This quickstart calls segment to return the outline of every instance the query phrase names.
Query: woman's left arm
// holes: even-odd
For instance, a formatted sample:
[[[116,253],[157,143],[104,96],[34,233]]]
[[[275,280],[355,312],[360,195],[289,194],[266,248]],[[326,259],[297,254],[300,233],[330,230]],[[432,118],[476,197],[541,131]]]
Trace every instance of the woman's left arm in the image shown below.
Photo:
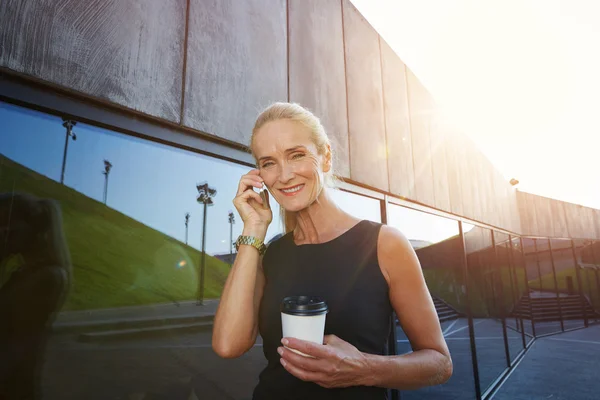
[[[290,338],[283,338],[283,344],[315,357],[309,358],[301,356],[281,347],[279,351],[282,356],[282,363],[287,370],[300,379],[314,382],[325,387],[343,387],[361,385],[411,390],[426,386],[441,384],[447,381],[452,374],[452,363],[449,351],[443,336],[436,311],[430,295],[417,257],[408,240],[396,229],[386,226],[382,226],[378,242],[378,257],[381,270],[387,281],[390,289],[390,301],[409,340],[413,349],[412,353],[394,356],[382,356],[362,353],[348,343],[332,335],[325,337],[325,346]]]
[[[382,226],[378,243],[378,255],[380,267],[390,287],[390,300],[402,327],[412,346],[413,352],[408,354],[396,356],[367,356],[374,386],[379,386],[402,389],[412,389],[445,383],[451,377],[453,368],[450,354],[441,329],[436,309],[426,284],[418,258],[410,243],[405,236],[396,229],[388,226]]]

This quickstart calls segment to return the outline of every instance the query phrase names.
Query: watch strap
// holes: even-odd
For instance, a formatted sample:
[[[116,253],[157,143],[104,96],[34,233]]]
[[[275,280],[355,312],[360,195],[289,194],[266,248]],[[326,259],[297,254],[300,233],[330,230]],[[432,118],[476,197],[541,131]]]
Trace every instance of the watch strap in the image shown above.
[[[254,247],[258,250],[260,255],[264,255],[266,251],[266,247],[263,241],[263,240],[253,236],[248,236],[240,235],[236,241],[236,250],[239,251],[239,246],[243,244],[248,245]]]

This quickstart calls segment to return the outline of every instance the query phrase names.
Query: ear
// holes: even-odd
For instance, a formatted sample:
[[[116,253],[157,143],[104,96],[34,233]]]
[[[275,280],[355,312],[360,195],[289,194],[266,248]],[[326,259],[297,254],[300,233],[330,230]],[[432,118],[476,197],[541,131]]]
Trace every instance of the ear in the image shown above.
[[[332,169],[332,157],[331,146],[327,145],[324,156],[323,161],[323,172],[327,173],[328,172]]]

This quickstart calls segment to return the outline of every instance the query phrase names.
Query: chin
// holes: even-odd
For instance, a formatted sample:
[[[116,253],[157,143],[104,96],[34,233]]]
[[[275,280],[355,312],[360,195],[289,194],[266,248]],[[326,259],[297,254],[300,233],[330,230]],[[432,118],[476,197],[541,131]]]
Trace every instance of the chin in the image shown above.
[[[300,199],[290,199],[284,198],[279,203],[281,207],[290,212],[297,212],[306,209],[311,203],[307,201],[304,201]]]

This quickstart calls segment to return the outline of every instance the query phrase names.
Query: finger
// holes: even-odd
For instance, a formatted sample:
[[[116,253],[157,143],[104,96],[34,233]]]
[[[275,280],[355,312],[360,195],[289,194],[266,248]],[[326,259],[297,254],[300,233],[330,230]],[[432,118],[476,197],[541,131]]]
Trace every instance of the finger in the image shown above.
[[[318,372],[328,372],[327,361],[320,359],[305,356],[297,354],[291,350],[284,347],[279,347],[278,352],[283,359],[287,362],[291,363],[295,366],[302,369],[307,371]]]
[[[248,172],[248,175],[257,175],[257,177],[260,173],[260,170],[258,169],[253,169]]]
[[[306,381],[312,382],[321,381],[326,381],[326,376],[323,374],[318,372],[306,371],[283,359],[280,360],[280,361],[284,368],[290,373],[299,379]]]
[[[295,349],[305,354],[312,356],[316,358],[327,358],[330,354],[329,349],[323,345],[318,344],[294,338],[282,338],[282,344],[287,347]]]
[[[262,205],[263,201],[261,197],[258,193],[251,189],[249,189],[245,191],[239,196],[238,197],[239,199],[244,201],[249,202],[251,199],[256,201],[257,202]]]
[[[264,187],[262,180],[258,177],[249,176],[245,176],[240,179],[240,180],[237,193],[239,195],[244,192],[248,189],[254,187],[261,189]]]

